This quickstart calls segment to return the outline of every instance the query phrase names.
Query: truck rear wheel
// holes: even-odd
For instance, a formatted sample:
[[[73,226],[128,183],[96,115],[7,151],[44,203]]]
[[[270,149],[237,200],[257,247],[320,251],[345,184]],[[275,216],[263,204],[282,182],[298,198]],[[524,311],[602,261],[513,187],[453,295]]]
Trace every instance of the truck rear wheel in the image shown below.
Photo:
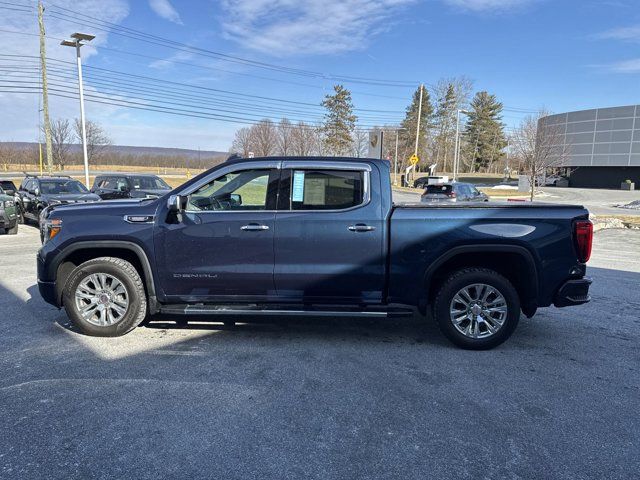
[[[132,264],[123,259],[111,257],[103,257],[90,260],[78,266],[70,275],[63,292],[63,301],[66,312],[75,327],[83,333],[92,336],[114,337],[124,335],[141,323],[147,315],[147,300],[142,279]]]
[[[499,345],[509,338],[518,324],[520,313],[520,303],[517,291],[508,279],[493,270],[485,268],[465,268],[452,273],[443,283],[439,289],[434,304],[434,316],[442,333],[453,343],[463,348],[479,350],[492,348]]]

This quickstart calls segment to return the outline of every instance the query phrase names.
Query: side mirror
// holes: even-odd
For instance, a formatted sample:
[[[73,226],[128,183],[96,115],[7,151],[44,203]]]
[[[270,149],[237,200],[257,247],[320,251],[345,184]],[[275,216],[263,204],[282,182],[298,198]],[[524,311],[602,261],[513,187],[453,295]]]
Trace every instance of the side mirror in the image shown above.
[[[241,206],[242,204],[242,196],[239,194],[231,194],[230,197],[230,201],[231,205],[236,206]]]
[[[171,212],[180,213],[184,211],[186,201],[186,197],[178,195],[171,195],[167,202],[168,210]]]

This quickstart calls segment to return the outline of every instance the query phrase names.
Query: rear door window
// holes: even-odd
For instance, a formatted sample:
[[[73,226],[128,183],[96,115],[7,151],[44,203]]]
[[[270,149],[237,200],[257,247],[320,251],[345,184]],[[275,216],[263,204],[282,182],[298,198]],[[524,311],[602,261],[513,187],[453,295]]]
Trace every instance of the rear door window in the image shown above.
[[[289,210],[338,210],[351,208],[364,203],[364,178],[365,172],[352,170],[296,169],[289,172],[289,189],[288,204]]]

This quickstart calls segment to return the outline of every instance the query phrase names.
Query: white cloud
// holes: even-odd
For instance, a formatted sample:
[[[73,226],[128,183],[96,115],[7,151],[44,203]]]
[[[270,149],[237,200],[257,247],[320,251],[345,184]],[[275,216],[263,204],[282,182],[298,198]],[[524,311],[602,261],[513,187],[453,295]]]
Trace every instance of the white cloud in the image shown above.
[[[183,23],[180,16],[176,10],[168,0],[149,0],[149,5],[151,8],[158,16],[174,23],[182,25]]]
[[[222,0],[223,13],[220,19],[226,37],[248,48],[274,55],[319,54],[333,54],[362,49],[367,45],[371,38],[389,26],[390,18],[397,14],[407,5],[415,2],[415,0],[309,0],[305,1],[293,0]]]
[[[617,73],[629,74],[633,74],[640,73],[640,58],[635,59],[620,61],[604,65],[596,65],[596,67],[603,69],[608,72]]]
[[[498,11],[510,10],[514,8],[523,6],[530,3],[535,0],[442,0],[447,4],[454,7],[473,12]]]
[[[35,10],[21,12],[6,10],[0,16],[0,33],[1,55],[16,55],[16,57],[0,56],[0,64],[7,68],[0,68],[0,76],[4,81],[22,85],[38,86],[39,44],[35,19]],[[61,65],[70,70],[72,77],[75,72],[75,53],[73,49],[59,45],[61,38],[67,38],[72,32],[83,31],[92,33],[91,27],[61,19],[65,15],[57,15],[54,6],[45,10],[46,43],[51,93],[49,97],[50,118],[73,118],[78,116],[79,108],[75,92],[66,94],[74,98],[63,98],[54,95],[54,89],[61,88],[54,84],[66,81],[56,75],[65,74],[59,71],[61,63],[53,62],[53,58],[70,63]],[[0,140],[33,141],[37,139],[38,135],[40,96],[35,88],[31,94],[0,93],[0,136]],[[124,0],[85,0],[82,5],[82,10],[85,15],[94,16],[113,23],[119,22],[128,15],[128,3]],[[87,102],[87,116],[95,120],[102,121],[119,108],[104,105],[99,108]],[[73,10],[78,6],[76,0],[56,0],[56,6]],[[91,44],[98,46],[107,42],[108,34],[103,32],[93,32],[98,34]],[[83,58],[86,59],[98,53],[90,44],[83,48]],[[85,85],[87,94],[95,90],[88,81]],[[11,68],[12,64],[34,69],[30,70]]]
[[[625,27],[621,27],[606,31],[596,35],[596,38],[601,39],[626,40],[624,41],[640,41],[640,24],[635,26]]]

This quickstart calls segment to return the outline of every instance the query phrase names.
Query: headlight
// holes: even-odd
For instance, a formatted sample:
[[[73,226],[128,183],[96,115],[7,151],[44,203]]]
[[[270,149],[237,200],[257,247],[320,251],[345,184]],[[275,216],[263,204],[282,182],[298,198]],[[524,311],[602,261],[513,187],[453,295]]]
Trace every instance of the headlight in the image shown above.
[[[42,222],[43,244],[50,240],[54,238],[60,231],[62,227],[62,219],[45,219],[43,223]]]
[[[15,204],[14,201],[7,200],[9,201],[0,202],[0,206],[2,206],[6,208],[14,207]]]

